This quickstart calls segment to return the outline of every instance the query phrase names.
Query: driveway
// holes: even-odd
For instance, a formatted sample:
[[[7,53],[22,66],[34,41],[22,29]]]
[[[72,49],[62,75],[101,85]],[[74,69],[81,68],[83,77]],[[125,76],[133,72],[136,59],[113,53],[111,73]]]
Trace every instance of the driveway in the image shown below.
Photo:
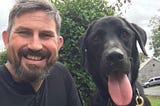
[[[160,96],[160,86],[153,86],[155,87],[144,88],[144,91],[145,95],[158,96]]]

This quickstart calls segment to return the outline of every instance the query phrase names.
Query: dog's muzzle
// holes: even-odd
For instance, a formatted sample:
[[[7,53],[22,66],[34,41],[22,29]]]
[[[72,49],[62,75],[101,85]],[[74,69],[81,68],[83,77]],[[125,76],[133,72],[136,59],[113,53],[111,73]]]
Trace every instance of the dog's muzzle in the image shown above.
[[[103,70],[104,68],[104,74],[106,71],[106,75],[105,73],[107,79],[106,79],[109,92],[110,95],[114,103],[119,106],[124,105],[122,106],[127,106],[130,102],[132,98],[132,88],[129,80],[128,75],[127,75],[130,70],[130,64],[127,59],[126,57],[127,57],[125,53],[121,49],[117,48],[111,48],[110,50],[106,50],[106,53],[104,50],[103,58],[106,60],[103,60],[104,64],[102,65],[104,65]]]
[[[115,65],[120,62],[124,60],[124,53],[122,52],[123,51],[117,48],[112,48],[114,49],[109,50],[107,54],[106,52],[106,59],[110,66],[111,64],[111,66]]]

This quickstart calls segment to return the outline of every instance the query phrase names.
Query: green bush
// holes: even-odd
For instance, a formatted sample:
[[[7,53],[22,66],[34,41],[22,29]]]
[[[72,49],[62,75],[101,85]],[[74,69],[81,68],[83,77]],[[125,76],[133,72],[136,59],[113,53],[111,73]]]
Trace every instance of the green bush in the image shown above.
[[[1,53],[0,51],[0,65],[4,64],[5,63],[7,58],[6,53],[6,51],[2,51]]]
[[[64,2],[62,3],[55,1],[52,0],[52,1],[56,6],[60,12],[62,17],[62,23],[61,34],[64,38],[64,44],[60,52],[60,56],[59,60],[67,66],[71,72],[76,82],[77,87],[81,94],[85,103],[85,105],[88,105],[89,99],[89,98],[92,94],[93,90],[94,90],[95,86],[91,79],[91,78],[81,65],[80,53],[79,51],[78,44],[78,40],[81,35],[83,35],[90,22],[100,17],[102,17],[108,15],[113,15],[114,13],[114,11],[110,8],[107,7],[107,2],[103,0],[64,0]]]

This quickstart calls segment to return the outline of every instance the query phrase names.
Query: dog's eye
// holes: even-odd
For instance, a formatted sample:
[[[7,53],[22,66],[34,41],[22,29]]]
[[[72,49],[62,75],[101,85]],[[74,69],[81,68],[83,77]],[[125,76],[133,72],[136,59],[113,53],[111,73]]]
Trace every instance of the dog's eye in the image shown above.
[[[97,35],[96,34],[93,38],[94,41],[99,41],[100,39],[101,38]]]
[[[102,40],[104,35],[105,35],[105,31],[101,30],[99,30],[96,32],[95,33],[93,37],[94,42],[95,41],[99,41]]]
[[[129,33],[128,32],[123,30],[123,31],[120,32],[120,35],[121,39],[126,40],[128,40],[129,36]]]

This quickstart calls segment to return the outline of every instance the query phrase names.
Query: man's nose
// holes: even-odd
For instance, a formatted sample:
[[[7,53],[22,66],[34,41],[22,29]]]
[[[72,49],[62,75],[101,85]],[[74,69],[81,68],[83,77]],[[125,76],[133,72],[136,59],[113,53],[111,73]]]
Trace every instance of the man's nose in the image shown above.
[[[31,40],[29,41],[30,43],[28,45],[29,48],[33,50],[41,50],[43,48],[41,38],[40,40],[39,36],[32,36]]]

